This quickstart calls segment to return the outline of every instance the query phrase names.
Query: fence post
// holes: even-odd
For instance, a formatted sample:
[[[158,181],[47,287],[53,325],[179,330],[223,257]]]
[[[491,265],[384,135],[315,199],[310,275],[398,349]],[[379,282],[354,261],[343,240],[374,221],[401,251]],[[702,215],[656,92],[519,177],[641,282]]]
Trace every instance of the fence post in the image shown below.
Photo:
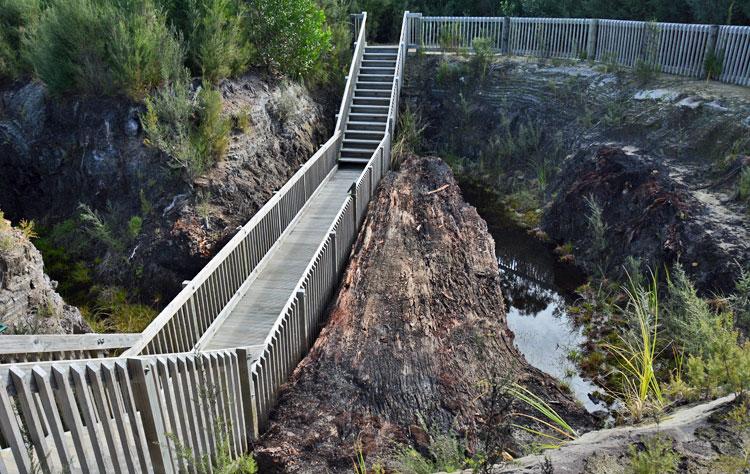
[[[711,25],[710,28],[705,51],[704,58],[708,58],[710,54],[716,56],[717,52],[716,50],[718,39],[719,29],[719,25]],[[702,77],[704,78],[708,78],[708,72],[705,67],[705,62],[701,67],[703,72]]]
[[[309,349],[309,345],[308,343],[310,336],[307,322],[306,299],[306,293],[304,289],[299,289],[296,294],[299,303],[300,331],[303,336],[300,347],[302,356],[303,357]]]
[[[501,54],[510,54],[509,41],[510,26],[511,22],[511,18],[507,16],[504,16],[502,22],[501,50]]]
[[[590,19],[589,21],[587,50],[586,51],[587,59],[591,60],[595,60],[596,58],[597,47],[598,39],[599,19]]]
[[[422,22],[422,13],[417,13],[415,19],[416,31],[416,35],[414,39],[415,40],[416,50],[422,49],[422,27],[423,29]]]
[[[333,273],[334,277],[338,277],[338,259],[337,244],[336,231],[328,233],[331,240],[332,259]]]
[[[353,208],[354,226],[355,232],[358,227],[357,206],[356,182],[355,181],[349,189],[349,195],[352,199]]]
[[[253,385],[250,361],[252,357],[252,353],[245,348],[236,348],[238,363],[240,388],[242,399],[242,404],[245,420],[244,435],[246,438],[246,445],[250,445],[252,441],[258,438],[259,434],[258,412],[256,406],[256,396]]]
[[[158,474],[174,472],[166,438],[164,419],[162,418],[161,407],[154,378],[152,373],[153,368],[142,360],[128,357],[127,362],[129,371],[133,381],[133,394],[136,407],[140,414],[142,420],[145,438],[154,472]]]

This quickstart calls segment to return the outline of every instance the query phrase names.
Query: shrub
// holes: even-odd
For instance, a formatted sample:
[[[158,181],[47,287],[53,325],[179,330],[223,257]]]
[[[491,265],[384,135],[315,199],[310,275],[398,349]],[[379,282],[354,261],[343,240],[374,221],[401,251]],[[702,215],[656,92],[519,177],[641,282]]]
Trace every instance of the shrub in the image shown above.
[[[246,4],[238,0],[160,0],[167,11],[171,23],[181,34],[187,46],[188,61],[193,72],[201,75],[208,81],[214,83],[223,78],[238,74],[245,69],[252,54],[252,50],[247,33],[245,21],[247,10]]]
[[[665,474],[677,472],[679,456],[672,447],[672,441],[666,438],[656,435],[643,440],[644,449],[640,450],[634,445],[630,445],[630,472],[634,474]]]
[[[750,331],[750,271],[740,268],[740,275],[736,283],[735,292],[730,298],[731,305],[735,315],[737,325],[746,331]]]
[[[15,78],[22,74],[30,71],[30,66],[22,53],[22,39],[27,32],[36,22],[41,12],[40,0],[0,0],[0,77]]]
[[[149,306],[129,302],[126,290],[118,287],[107,287],[100,289],[93,310],[87,313],[87,321],[102,332],[110,331],[118,333],[138,333],[143,331],[157,315],[157,311]]]
[[[476,79],[481,83],[486,77],[489,65],[492,61],[494,55],[491,44],[491,40],[486,38],[475,38],[472,43],[474,54],[471,59],[470,63]]]
[[[26,41],[30,61],[36,73],[54,93],[72,91],[109,94],[126,93],[135,98],[140,98],[154,86],[179,73],[183,54],[179,44],[166,26],[164,18],[151,0],[121,0],[117,2],[109,2],[102,0],[67,0],[54,2],[41,16],[39,23]]]
[[[313,0],[256,0],[250,10],[251,37],[258,50],[260,58],[265,64],[274,66],[280,71],[291,76],[299,76],[310,70],[322,55],[330,49],[331,31],[326,25],[325,15]]]
[[[740,337],[739,332],[733,329],[733,320],[731,315],[726,315],[722,318],[717,320],[717,325],[714,329],[714,333],[703,354],[699,356],[690,356],[687,361],[688,377],[689,382],[695,387],[701,389],[704,393],[712,396],[730,391],[739,394],[750,388],[750,340],[740,344]]]
[[[203,88],[193,91],[188,80],[185,78],[167,87],[160,89],[146,99],[146,112],[140,117],[147,137],[146,144],[157,148],[170,157],[172,166],[184,170],[191,181],[203,173],[222,157],[228,143],[228,137],[231,127],[231,119],[221,116],[222,102],[220,92],[209,88]]]
[[[717,51],[709,51],[706,56],[704,60],[704,66],[707,80],[718,79],[721,75],[723,71],[724,51],[715,52]]]

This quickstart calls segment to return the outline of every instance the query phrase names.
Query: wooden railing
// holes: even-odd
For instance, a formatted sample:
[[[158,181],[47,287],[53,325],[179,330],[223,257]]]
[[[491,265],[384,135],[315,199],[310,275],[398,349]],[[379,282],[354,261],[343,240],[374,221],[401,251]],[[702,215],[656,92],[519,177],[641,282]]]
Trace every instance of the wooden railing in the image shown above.
[[[283,383],[314,342],[322,324],[327,305],[338,284],[355,239],[377,185],[391,166],[391,145],[398,116],[398,102],[406,53],[406,13],[404,18],[385,136],[352,188],[262,345],[213,351],[194,351],[200,340],[235,303],[250,278],[314,192],[334,167],[341,136],[340,129],[274,196],[161,313],[142,335],[84,335],[70,340],[82,347],[120,351],[122,346],[132,346],[119,357],[89,358],[108,354],[86,352],[81,360],[41,361],[0,365],[0,473],[55,472],[199,472],[201,462],[210,464],[219,454],[233,458],[247,452],[250,443],[265,429]],[[40,355],[51,352],[71,353],[59,337],[27,336],[31,349]],[[366,17],[364,13],[349,82],[356,78],[365,42]],[[9,351],[20,349],[16,342]]]
[[[407,40],[410,48],[423,48],[429,50],[470,49],[478,38],[486,39],[495,52],[516,55],[597,60],[633,67],[640,61],[665,73],[694,77],[706,77],[706,59],[711,55],[717,57],[722,69],[718,79],[724,82],[750,86],[750,26],[727,26],[595,19],[491,17],[425,17],[418,13],[411,13],[407,21]]]
[[[85,359],[91,358],[116,356],[128,349],[140,338],[140,334],[99,334],[91,333],[76,335],[10,335],[0,336],[0,364],[32,362],[54,360]]]

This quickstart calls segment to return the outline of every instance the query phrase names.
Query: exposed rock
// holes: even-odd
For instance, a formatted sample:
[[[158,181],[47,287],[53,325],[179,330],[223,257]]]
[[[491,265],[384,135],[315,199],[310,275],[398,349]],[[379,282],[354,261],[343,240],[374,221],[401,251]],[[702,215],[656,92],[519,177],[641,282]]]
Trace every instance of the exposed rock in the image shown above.
[[[702,202],[691,194],[686,186],[672,179],[665,165],[642,155],[609,146],[593,146],[567,159],[553,188],[556,198],[545,212],[542,224],[544,230],[562,241],[575,243],[575,254],[579,263],[583,263],[589,268],[602,268],[616,273],[628,256],[637,256],[643,265],[656,269],[663,265],[680,261],[699,286],[726,292],[733,290],[737,262],[750,262],[750,235],[743,216],[733,214],[721,206],[711,206],[711,202]],[[607,227],[604,249],[600,249],[588,221],[591,211],[587,201],[591,197],[602,208],[602,220]]]
[[[355,442],[361,441],[364,455],[385,463],[401,443],[424,449],[431,441],[428,432],[449,433],[466,440],[468,449],[476,449],[478,432],[482,423],[487,382],[497,376],[516,379],[544,398],[553,401],[555,408],[576,424],[589,424],[584,411],[548,376],[528,365],[513,344],[513,336],[507,327],[493,242],[484,223],[474,208],[465,203],[449,167],[437,158],[408,158],[398,171],[386,175],[370,207],[328,322],[308,356],[301,363],[282,392],[268,431],[254,449],[262,472],[350,472]],[[511,439],[507,443],[519,450]]]
[[[122,250],[115,254],[110,247],[93,241],[81,247],[82,235],[71,235],[70,240],[56,243],[67,250],[79,248],[71,260],[87,262],[90,271],[99,284],[124,286],[147,301],[162,304],[180,290],[182,281],[193,277],[226,241],[274,194],[328,136],[322,108],[302,86],[289,87],[278,78],[253,71],[240,78],[224,81],[219,85],[224,99],[224,114],[234,117],[242,113],[250,119],[246,130],[233,129],[225,159],[193,183],[187,183],[180,171],[170,167],[169,158],[145,144],[139,116],[144,107],[121,97],[48,97],[43,85],[36,83],[0,90],[0,207],[14,220],[33,219],[46,230],[80,213],[79,202],[90,206],[110,227]],[[142,219],[139,236],[127,237],[127,224],[134,216]],[[272,110],[280,102],[294,105],[282,122]]]
[[[56,282],[50,280],[45,273],[41,254],[21,231],[10,227],[9,223],[3,220],[0,213],[0,323],[9,327],[8,333],[59,334],[82,333],[91,331],[77,308],[67,305],[55,290]]]
[[[724,472],[746,472],[738,462],[737,470],[725,471],[715,464],[720,455],[737,456],[738,461],[742,461],[743,438],[747,440],[748,432],[747,427],[735,431],[727,430],[726,412],[736,405],[733,395],[714,401],[678,410],[659,423],[622,427],[590,432],[556,450],[547,450],[541,454],[524,457],[494,468],[492,474],[542,473],[551,472],[543,469],[547,458],[555,474],[625,474],[633,471],[630,467],[630,447],[640,449],[644,440],[656,436],[670,442],[679,459],[678,473],[709,474]],[[472,474],[468,469],[460,474]]]

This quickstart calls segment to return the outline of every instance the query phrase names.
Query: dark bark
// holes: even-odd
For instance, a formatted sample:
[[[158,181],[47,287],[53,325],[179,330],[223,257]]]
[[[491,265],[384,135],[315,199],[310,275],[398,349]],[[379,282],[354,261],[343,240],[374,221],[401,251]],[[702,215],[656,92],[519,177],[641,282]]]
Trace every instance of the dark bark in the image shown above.
[[[254,450],[263,472],[351,472],[356,443],[360,442],[367,458],[385,460],[403,443],[423,447],[429,443],[429,433],[447,433],[461,438],[469,450],[475,449],[486,411],[485,404],[489,381],[514,379],[547,398],[561,400],[557,407],[567,414],[580,413],[568,396],[559,391],[550,378],[530,367],[513,345],[513,336],[507,327],[493,242],[476,210],[464,202],[449,167],[437,158],[411,158],[404,163],[400,171],[387,175],[374,198],[328,322],[307,358],[300,365],[282,394],[269,429]]]

